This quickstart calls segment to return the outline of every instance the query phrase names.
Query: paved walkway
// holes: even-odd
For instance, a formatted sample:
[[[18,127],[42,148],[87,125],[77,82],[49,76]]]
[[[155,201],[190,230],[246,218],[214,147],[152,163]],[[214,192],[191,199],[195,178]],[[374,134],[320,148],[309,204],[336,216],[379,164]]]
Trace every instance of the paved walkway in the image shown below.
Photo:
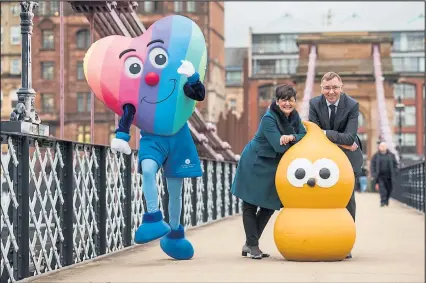
[[[196,253],[192,261],[174,261],[161,252],[158,241],[142,246],[138,246],[73,267],[40,277],[27,280],[34,282],[424,282],[425,275],[424,219],[424,215],[391,200],[390,207],[380,208],[377,194],[357,194],[357,239],[353,252],[354,259],[337,262],[301,263],[285,261],[278,252],[273,241],[273,224],[276,218],[272,218],[266,229],[260,247],[266,252],[271,253],[271,257],[260,261],[241,257],[241,248],[244,238],[241,217],[238,216],[188,231],[187,235],[194,245]]]

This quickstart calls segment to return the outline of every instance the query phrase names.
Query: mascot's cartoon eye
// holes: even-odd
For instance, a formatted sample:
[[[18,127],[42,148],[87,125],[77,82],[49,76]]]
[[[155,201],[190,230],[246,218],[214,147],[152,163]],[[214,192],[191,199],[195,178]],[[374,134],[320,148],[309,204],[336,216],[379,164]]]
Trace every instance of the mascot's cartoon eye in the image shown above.
[[[131,78],[135,78],[140,77],[143,71],[143,64],[141,60],[137,57],[129,57],[124,61],[125,71],[126,75],[130,77]]]
[[[287,178],[291,185],[295,187],[301,188],[307,181],[311,176],[312,174],[312,168],[313,166],[310,160],[304,158],[300,158],[292,161],[288,167],[287,172]]]
[[[320,187],[327,188],[331,187],[336,184],[339,178],[339,169],[336,163],[333,161],[329,159],[318,159],[314,164],[314,169],[317,182],[315,183]]]
[[[159,47],[152,49],[150,53],[149,54],[149,58],[150,62],[154,67],[159,68],[163,68],[167,65],[168,61],[168,56],[165,50]]]

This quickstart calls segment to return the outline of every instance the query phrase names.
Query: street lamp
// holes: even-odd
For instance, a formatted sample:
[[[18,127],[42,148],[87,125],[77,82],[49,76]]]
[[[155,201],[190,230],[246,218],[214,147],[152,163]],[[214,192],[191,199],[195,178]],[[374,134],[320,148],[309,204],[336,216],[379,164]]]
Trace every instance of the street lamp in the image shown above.
[[[49,135],[49,127],[46,125],[42,125],[39,117],[35,109],[35,97],[36,93],[32,86],[32,75],[31,52],[31,37],[33,29],[33,25],[34,9],[38,8],[38,3],[35,1],[20,1],[21,10],[20,15],[21,23],[20,21],[22,39],[21,46],[22,52],[21,57],[22,61],[21,82],[22,83],[21,87],[18,91],[18,102],[10,117],[10,121],[4,121],[1,123],[2,131],[9,132],[14,132],[47,136]]]
[[[398,149],[400,163],[400,166],[402,166],[402,116],[405,106],[402,102],[401,100],[401,96],[399,96],[397,102],[397,103],[395,106],[396,111],[399,113],[399,117],[398,126],[399,130]]]

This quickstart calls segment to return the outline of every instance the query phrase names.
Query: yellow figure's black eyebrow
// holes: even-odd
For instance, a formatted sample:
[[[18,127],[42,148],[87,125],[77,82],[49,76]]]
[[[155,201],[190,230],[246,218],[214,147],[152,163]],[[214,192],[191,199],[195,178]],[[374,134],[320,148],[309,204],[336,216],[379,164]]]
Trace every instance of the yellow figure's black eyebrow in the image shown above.
[[[134,49],[127,49],[123,51],[122,51],[119,56],[119,59],[125,54],[132,51],[137,51]]]
[[[150,41],[147,45],[147,47],[152,44],[157,42],[165,44],[164,43],[164,41],[160,39],[158,39]]]

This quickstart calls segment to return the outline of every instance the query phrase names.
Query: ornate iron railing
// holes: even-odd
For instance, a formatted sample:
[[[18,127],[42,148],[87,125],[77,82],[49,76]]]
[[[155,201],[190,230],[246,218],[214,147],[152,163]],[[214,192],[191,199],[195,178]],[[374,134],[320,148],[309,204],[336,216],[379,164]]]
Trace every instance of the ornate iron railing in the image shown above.
[[[84,144],[50,138],[16,134],[7,134],[2,132],[1,186],[1,273],[0,282],[11,282],[83,261],[132,245],[135,230],[140,225],[145,208],[141,187],[142,180],[141,175],[137,173],[137,151],[129,155],[114,155],[107,146]],[[181,221],[185,227],[195,226],[239,213],[241,209],[241,202],[230,193],[230,187],[236,168],[236,164],[202,159],[203,177],[185,179],[182,194],[183,209]],[[161,207],[167,222],[168,216],[167,208],[168,198],[165,179],[160,169],[157,179]]]
[[[399,176],[397,183],[394,187],[391,197],[403,203],[420,211],[425,212],[425,189],[426,184],[425,177],[425,161],[423,161],[418,163],[407,166],[400,169]]]

